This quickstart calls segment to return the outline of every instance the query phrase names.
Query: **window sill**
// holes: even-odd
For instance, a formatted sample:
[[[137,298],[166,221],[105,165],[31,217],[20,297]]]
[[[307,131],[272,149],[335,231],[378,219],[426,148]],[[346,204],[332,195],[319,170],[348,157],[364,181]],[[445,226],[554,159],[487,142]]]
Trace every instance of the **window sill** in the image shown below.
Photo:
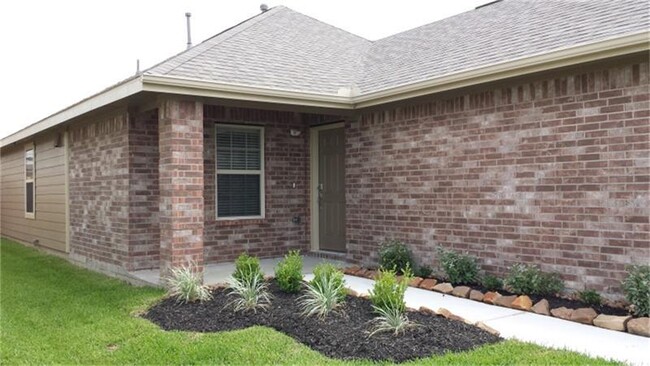
[[[30,219],[34,220],[35,218],[35,213],[25,213],[25,217],[26,219]]]
[[[238,217],[218,218],[213,221],[219,226],[238,226],[256,224],[261,224],[266,221],[265,217],[261,216],[251,217],[248,216],[244,217]]]

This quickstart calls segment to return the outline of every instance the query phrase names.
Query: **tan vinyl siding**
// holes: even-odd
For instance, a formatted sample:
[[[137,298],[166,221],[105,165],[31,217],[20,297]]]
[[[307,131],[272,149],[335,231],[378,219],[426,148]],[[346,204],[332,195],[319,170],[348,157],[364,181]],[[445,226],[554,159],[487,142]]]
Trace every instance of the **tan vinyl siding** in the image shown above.
[[[54,147],[59,132],[42,135],[33,140],[35,149],[35,219],[25,218],[25,195],[24,144],[18,144],[2,149],[0,173],[1,190],[0,227],[2,235],[13,238],[29,243],[33,243],[38,240],[38,245],[61,251],[66,251],[66,239],[65,152],[66,146]]]

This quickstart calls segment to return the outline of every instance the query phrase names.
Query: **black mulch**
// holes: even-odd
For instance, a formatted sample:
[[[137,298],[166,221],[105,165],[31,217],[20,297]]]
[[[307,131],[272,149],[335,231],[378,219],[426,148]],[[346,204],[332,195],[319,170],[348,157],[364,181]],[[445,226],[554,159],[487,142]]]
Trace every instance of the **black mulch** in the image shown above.
[[[282,293],[273,282],[270,287],[273,296],[272,305],[266,310],[262,310],[255,313],[235,313],[231,308],[226,306],[233,298],[226,295],[228,290],[222,288],[213,290],[214,300],[202,303],[180,304],[169,297],[154,306],[143,316],[166,330],[179,330],[201,332],[214,332],[240,329],[256,325],[271,327],[286,334],[329,357],[341,359],[368,359],[378,361],[388,360],[398,362],[449,352],[465,351],[485,344],[499,342],[500,338],[471,325],[437,316],[414,312],[408,312],[408,318],[419,325],[396,337],[391,333],[380,333],[369,337],[369,332],[372,328],[370,321],[374,316],[370,302],[365,299],[348,296],[341,312],[328,316],[324,321],[314,317],[306,318],[301,315],[297,300],[298,295],[293,295]]]
[[[544,296],[534,295],[530,295],[531,300],[534,304],[543,299],[546,299],[549,303],[550,309],[565,307],[571,309],[585,308],[592,307],[598,314],[615,315],[623,316],[631,314],[623,307],[615,307],[603,304],[598,306],[589,305],[577,299],[571,299],[550,295]],[[490,291],[481,285],[477,284],[463,284],[471,288],[484,292]],[[502,295],[508,296],[510,295],[516,295],[506,290],[497,290]]]

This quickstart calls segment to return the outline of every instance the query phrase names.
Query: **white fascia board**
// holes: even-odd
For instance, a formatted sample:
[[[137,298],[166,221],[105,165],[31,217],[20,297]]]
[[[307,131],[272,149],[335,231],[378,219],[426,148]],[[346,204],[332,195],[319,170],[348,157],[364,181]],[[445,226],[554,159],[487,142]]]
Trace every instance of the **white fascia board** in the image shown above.
[[[357,96],[335,95],[289,91],[267,88],[245,86],[166,76],[150,75],[144,74],[99,93],[0,140],[0,147],[3,147],[74,118],[88,112],[142,91],[272,103],[350,110],[378,105],[464,87],[588,62],[650,50],[650,33],[648,30],[596,42],[569,47],[538,55],[530,56],[447,75],[424,81]]]
[[[644,31],[610,39],[561,49],[546,53],[494,64],[479,68],[447,75],[424,81],[366,94],[353,98],[356,108],[362,108],[411,98],[469,86],[568,66],[650,50],[650,31]]]
[[[141,77],[138,77],[117,85],[79,102],[61,111],[50,116],[0,140],[0,147],[4,147],[48,129],[91,111],[120,100],[137,93],[142,90],[142,84]]]
[[[295,105],[340,109],[353,109],[353,102],[349,97],[324,94],[289,91],[267,88],[221,83],[212,82],[187,78],[169,76],[145,75],[143,77],[143,91],[217,98]]]

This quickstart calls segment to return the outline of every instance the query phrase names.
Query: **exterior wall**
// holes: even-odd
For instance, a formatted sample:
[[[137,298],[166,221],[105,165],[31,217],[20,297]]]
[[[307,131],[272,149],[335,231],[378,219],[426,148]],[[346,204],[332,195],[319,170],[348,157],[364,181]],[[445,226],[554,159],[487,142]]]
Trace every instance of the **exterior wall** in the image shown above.
[[[473,93],[433,96],[427,101],[364,113],[359,120],[346,125],[347,213],[348,257],[357,262],[372,263],[376,261],[378,244],[386,238],[401,238],[414,250],[416,257],[429,264],[434,262],[436,245],[471,253],[479,257],[484,269],[494,274],[504,274],[509,266],[517,262],[541,264],[542,269],[561,272],[569,287],[579,289],[590,288],[616,294],[626,265],[639,262],[647,263],[650,258],[649,136],[650,130],[648,59],[609,66],[594,67],[593,71],[568,71],[503,87],[486,87]]]
[[[159,192],[159,142],[158,109],[142,113],[131,113],[129,129],[129,189],[129,262],[128,266],[129,270],[159,268],[160,259]]]
[[[2,202],[0,212],[1,234],[5,236],[16,239],[23,242],[35,244],[62,252],[66,250],[65,173],[65,146],[55,147],[59,134],[63,135],[63,131],[54,131],[40,135],[29,141],[34,143],[35,161],[35,219],[25,219],[25,175],[24,154],[26,142],[4,148],[1,155],[1,192]]]
[[[304,252],[309,250],[308,192],[309,186],[308,126],[297,113],[290,112],[268,111],[250,109],[215,106],[204,106],[204,159],[205,181],[204,195],[205,199],[205,262],[233,261],[242,251],[262,257],[283,256],[288,250],[299,249]],[[262,219],[216,221],[215,215],[215,127],[216,122],[221,123],[246,124],[264,126],[265,144],[265,195],[266,217]],[[302,131],[299,137],[290,137],[290,128]],[[300,217],[301,221],[298,225],[291,221],[294,216]]]
[[[159,110],[159,185],[160,203],[159,207],[160,241],[160,276],[166,276],[170,268],[186,265],[193,262],[200,267],[203,263],[204,221],[204,205],[203,190],[204,186],[203,147],[203,106],[201,102],[169,99],[163,101]]]
[[[91,267],[121,273],[129,265],[129,181],[128,114],[124,110],[110,115],[80,122],[70,127],[69,177],[70,195],[69,201],[70,209],[70,257]]]

